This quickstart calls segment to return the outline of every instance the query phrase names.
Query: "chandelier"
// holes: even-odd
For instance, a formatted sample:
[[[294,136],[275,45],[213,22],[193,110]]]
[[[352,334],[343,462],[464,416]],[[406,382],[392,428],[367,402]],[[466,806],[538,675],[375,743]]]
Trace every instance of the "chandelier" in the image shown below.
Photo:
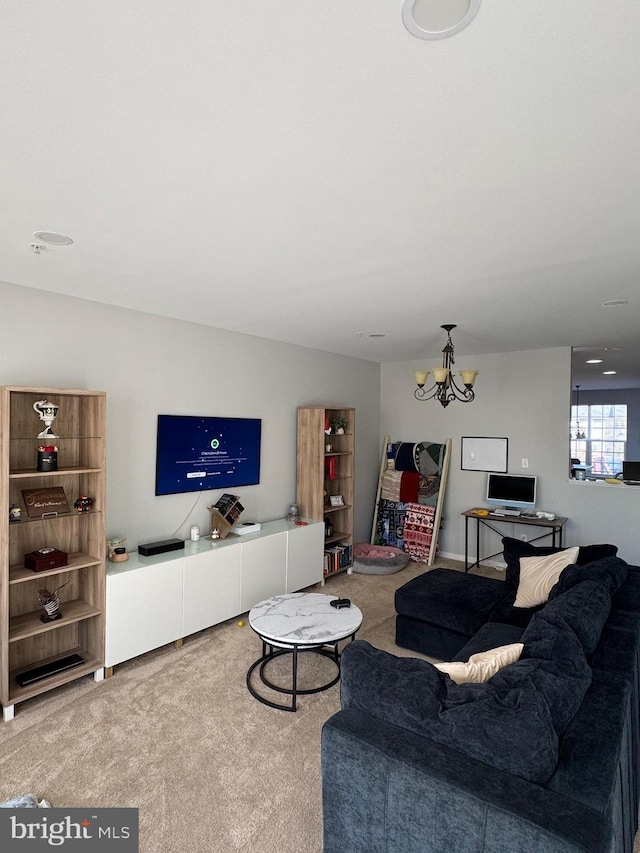
[[[582,440],[586,438],[585,432],[581,429],[579,421],[579,391],[580,385],[576,383],[576,427],[575,440]]]
[[[435,399],[439,401],[444,408],[452,401],[471,402],[475,398],[473,387],[478,371],[474,370],[463,370],[459,371],[464,387],[460,387],[456,382],[451,370],[455,362],[454,355],[454,348],[451,338],[451,330],[456,329],[456,324],[445,324],[440,327],[447,332],[447,341],[443,350],[442,367],[433,369],[434,383],[430,388],[425,388],[429,371],[415,371],[415,378],[418,386],[413,395],[420,401]]]

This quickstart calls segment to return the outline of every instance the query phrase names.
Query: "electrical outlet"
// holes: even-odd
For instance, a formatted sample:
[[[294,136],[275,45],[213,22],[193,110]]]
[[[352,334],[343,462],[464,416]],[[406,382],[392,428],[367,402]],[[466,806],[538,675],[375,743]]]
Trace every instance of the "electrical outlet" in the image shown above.
[[[528,458],[522,458],[521,462],[522,466],[523,469],[527,469],[529,467],[529,463]]]
[[[527,534],[524,534],[524,533],[520,535],[520,540],[524,542],[526,542],[528,541]]]

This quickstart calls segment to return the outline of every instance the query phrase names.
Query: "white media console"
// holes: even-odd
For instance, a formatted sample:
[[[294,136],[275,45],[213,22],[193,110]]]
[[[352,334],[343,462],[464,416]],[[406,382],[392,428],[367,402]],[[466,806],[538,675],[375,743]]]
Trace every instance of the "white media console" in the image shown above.
[[[275,595],[293,592],[323,581],[324,522],[312,522],[299,526],[285,520],[262,523],[260,531],[242,536],[231,535],[223,540],[186,541],[184,550],[148,557],[132,553],[125,563],[107,563],[106,604],[106,641],[105,664],[110,675],[113,666],[248,611],[260,601]]]

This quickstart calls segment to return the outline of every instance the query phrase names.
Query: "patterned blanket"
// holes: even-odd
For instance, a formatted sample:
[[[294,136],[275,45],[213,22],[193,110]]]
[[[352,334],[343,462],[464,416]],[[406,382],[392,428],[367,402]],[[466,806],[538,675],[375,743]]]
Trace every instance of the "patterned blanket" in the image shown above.
[[[411,503],[405,505],[404,544],[404,549],[414,561],[428,562],[431,550],[434,526],[435,507]]]
[[[410,555],[413,560],[421,562],[428,562],[431,549],[434,525],[435,508],[417,503],[402,503],[381,499],[378,505],[377,528],[377,539],[380,544],[401,548]]]
[[[441,480],[442,469],[446,451],[446,445],[438,443],[428,442],[411,443],[406,441],[390,445],[388,464],[390,468],[397,476],[397,472],[415,472],[418,476],[418,494],[414,497],[404,493],[394,499],[408,502],[417,502],[424,505],[437,506]],[[393,499],[391,495],[387,494],[386,499]]]
[[[378,543],[403,549],[404,539],[404,525],[406,513],[406,505],[395,501],[381,499],[378,505],[377,526],[376,530]]]

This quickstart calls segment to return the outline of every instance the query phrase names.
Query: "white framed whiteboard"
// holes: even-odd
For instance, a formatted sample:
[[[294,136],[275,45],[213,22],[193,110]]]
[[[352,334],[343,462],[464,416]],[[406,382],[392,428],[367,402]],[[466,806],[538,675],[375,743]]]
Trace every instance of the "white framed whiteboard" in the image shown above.
[[[461,469],[501,473],[507,473],[508,467],[508,438],[490,437],[461,437]]]

